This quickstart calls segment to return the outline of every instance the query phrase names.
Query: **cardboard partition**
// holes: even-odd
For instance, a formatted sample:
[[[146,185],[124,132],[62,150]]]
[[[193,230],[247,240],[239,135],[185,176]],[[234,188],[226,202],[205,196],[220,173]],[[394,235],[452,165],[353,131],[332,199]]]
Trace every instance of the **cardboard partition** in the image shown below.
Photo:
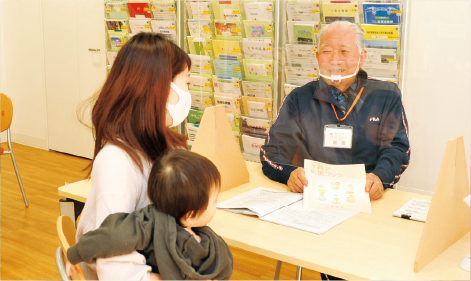
[[[199,128],[198,132],[195,138],[191,151],[197,153],[206,157],[214,163],[220,172],[222,181],[221,192],[249,182],[249,173],[238,144],[236,141],[223,106],[219,105],[210,107],[205,109]]]

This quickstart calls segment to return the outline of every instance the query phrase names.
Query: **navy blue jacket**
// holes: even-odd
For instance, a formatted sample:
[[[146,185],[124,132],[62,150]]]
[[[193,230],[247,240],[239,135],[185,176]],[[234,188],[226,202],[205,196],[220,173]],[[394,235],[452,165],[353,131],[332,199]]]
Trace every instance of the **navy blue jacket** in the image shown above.
[[[382,181],[385,187],[390,187],[399,180],[400,176],[408,166],[410,157],[410,148],[408,136],[408,125],[402,102],[400,90],[395,83],[368,79],[366,71],[360,70],[356,82],[356,90],[351,92],[347,97],[347,112],[362,87],[364,89],[358,102],[346,119],[341,124],[353,127],[352,149],[328,148],[323,146],[325,125],[338,123],[331,105],[332,103],[340,119],[345,116],[339,106],[337,101],[330,93],[329,87],[322,78],[307,84],[292,91],[289,95],[285,97],[280,107],[278,117],[271,127],[265,144],[261,149],[261,158],[263,173],[271,179],[286,184],[292,171],[304,165],[304,158],[331,164],[365,164],[366,173],[375,173]]]

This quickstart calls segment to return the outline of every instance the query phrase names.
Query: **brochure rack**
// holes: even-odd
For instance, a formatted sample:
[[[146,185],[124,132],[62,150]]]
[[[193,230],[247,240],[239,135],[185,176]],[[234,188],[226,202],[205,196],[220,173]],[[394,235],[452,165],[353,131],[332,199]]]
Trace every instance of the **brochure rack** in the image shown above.
[[[276,120],[278,108],[283,98],[296,88],[318,78],[318,66],[316,57],[319,32],[322,26],[338,20],[346,20],[357,24],[365,32],[365,45],[368,55],[363,68],[371,78],[393,82],[399,84],[402,62],[401,51],[402,33],[406,0],[362,0],[358,1],[294,0],[231,0],[227,1],[205,0],[117,0],[113,1],[105,0],[105,14],[108,66],[109,70],[121,46],[136,32],[158,32],[166,35],[188,53],[192,61],[189,90],[192,96],[192,107],[186,125],[178,131],[188,134],[188,144],[190,148],[198,131],[204,109],[216,105],[223,105],[235,138],[245,159],[259,162],[259,151],[266,139],[271,125]]]

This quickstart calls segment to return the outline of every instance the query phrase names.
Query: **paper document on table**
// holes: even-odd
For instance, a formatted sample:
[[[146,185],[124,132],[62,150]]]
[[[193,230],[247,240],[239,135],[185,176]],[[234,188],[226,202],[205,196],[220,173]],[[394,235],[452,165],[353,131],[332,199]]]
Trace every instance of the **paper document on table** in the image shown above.
[[[359,213],[357,212],[341,211],[316,210],[303,208],[303,201],[299,201],[288,206],[282,208],[264,216],[260,219],[267,221],[286,226],[318,234],[322,234],[337,225]]]
[[[305,174],[309,184],[304,189],[304,207],[319,210],[332,210],[353,211],[367,213],[372,213],[369,195],[365,190],[366,180],[366,176],[364,164],[340,165],[332,165],[306,159],[304,163]]]
[[[259,187],[234,197],[218,204],[217,208],[233,212],[254,215],[261,217],[285,206],[289,205],[302,199],[303,195],[300,193],[285,192],[261,187]]]
[[[430,205],[431,201],[429,200],[419,199],[413,198],[399,209],[393,213],[393,216],[408,219],[424,222],[425,222]]]

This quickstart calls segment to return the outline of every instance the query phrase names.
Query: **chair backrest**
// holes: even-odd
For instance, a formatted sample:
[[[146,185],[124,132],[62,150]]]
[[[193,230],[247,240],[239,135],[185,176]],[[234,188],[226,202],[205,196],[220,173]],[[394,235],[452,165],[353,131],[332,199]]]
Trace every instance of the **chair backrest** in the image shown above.
[[[1,128],[0,132],[2,132],[6,130],[10,127],[12,121],[13,115],[13,107],[11,99],[9,97],[2,93],[0,93],[1,97],[0,100],[1,110],[1,114],[0,118],[1,122]]]
[[[60,241],[61,241],[64,258],[67,262],[67,252],[70,247],[76,244],[75,240],[76,230],[74,224],[72,220],[69,216],[60,216],[57,221],[57,230]],[[78,273],[71,276],[71,280],[86,280],[84,275],[80,267],[81,266],[77,266]]]

